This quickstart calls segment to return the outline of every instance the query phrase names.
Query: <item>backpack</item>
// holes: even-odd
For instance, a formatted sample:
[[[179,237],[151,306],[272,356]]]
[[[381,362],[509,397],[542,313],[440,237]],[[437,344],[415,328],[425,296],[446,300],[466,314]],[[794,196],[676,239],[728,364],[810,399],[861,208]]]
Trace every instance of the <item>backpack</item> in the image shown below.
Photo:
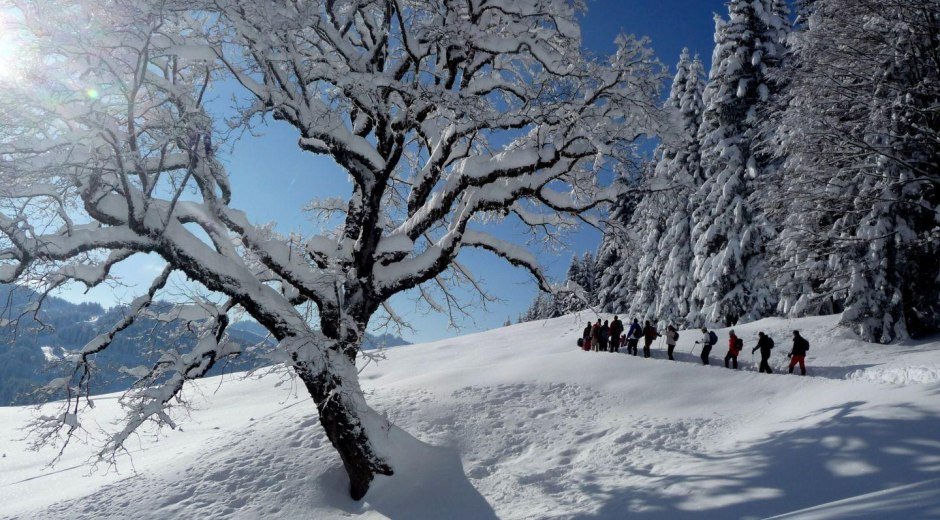
[[[775,345],[773,339],[768,336],[764,336],[767,338],[769,345],[769,349],[773,349]]]
[[[674,341],[678,341],[679,337],[679,333],[676,331],[674,331],[673,334],[673,339]]]
[[[809,345],[808,341],[804,338],[800,337],[800,344],[802,348],[805,352],[809,350]]]
[[[640,327],[634,325],[633,327],[632,325],[633,331],[632,336],[637,339],[641,338],[643,335],[642,331]]]
[[[577,346],[579,347],[583,347],[584,345],[584,338],[578,338],[577,341]]]
[[[743,350],[743,341],[742,339],[738,337],[735,341],[735,348],[740,351],[741,350]]]
[[[711,345],[714,345],[718,343],[718,338],[715,332],[713,331],[709,331],[709,341]]]

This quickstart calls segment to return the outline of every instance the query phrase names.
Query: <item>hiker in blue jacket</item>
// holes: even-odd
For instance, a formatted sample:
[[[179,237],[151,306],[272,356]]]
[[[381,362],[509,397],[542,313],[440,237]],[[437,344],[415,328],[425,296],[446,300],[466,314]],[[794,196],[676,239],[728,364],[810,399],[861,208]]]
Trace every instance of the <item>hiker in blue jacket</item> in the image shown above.
[[[638,355],[638,341],[643,336],[643,332],[637,318],[635,318],[629,328],[627,334],[627,353],[636,356]]]

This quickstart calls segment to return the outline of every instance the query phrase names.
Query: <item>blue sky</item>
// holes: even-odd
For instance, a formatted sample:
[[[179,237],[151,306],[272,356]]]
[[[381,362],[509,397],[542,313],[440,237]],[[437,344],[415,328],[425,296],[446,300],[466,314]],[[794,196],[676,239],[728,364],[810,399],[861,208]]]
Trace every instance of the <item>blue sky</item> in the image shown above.
[[[256,223],[275,222],[280,231],[312,231],[316,225],[306,220],[300,209],[310,198],[343,197],[351,191],[346,176],[330,159],[300,152],[296,145],[297,134],[287,125],[269,123],[256,128],[258,135],[244,137],[235,143],[225,162],[232,179],[235,206],[245,210]],[[714,13],[726,14],[724,0],[588,0],[588,10],[582,25],[584,46],[595,53],[604,54],[614,50],[613,40],[621,32],[648,36],[658,58],[672,69],[683,46],[701,55],[706,64],[710,63]],[[461,254],[460,260],[468,266],[498,302],[489,304],[485,312],[478,306],[474,308],[473,319],[462,321],[460,334],[501,326],[508,318],[513,320],[526,309],[536,294],[536,286],[528,274],[485,253],[470,252]],[[97,301],[108,307],[118,301],[128,301],[140,292],[160,268],[157,258],[141,256],[126,262],[114,271],[123,284],[114,288],[99,288],[85,294],[80,287],[70,287],[62,295],[71,301]],[[408,341],[425,341],[456,335],[457,331],[446,328],[447,321],[443,316],[424,312],[406,296],[394,300],[397,312],[412,323],[414,330],[402,334]],[[539,255],[549,274],[557,278],[562,278],[572,255],[595,250],[600,240],[600,233],[592,229],[582,229],[569,237],[570,247],[560,251],[540,251]],[[222,106],[228,105],[228,97],[220,91],[215,102]],[[504,236],[512,234],[512,230],[503,230]]]

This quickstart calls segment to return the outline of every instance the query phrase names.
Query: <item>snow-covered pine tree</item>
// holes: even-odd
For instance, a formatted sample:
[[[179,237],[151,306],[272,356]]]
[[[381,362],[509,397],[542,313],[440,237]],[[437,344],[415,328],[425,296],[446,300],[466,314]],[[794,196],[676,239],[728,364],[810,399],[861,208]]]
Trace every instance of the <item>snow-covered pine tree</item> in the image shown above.
[[[774,202],[753,197],[766,165],[758,152],[758,116],[761,105],[773,95],[774,82],[770,78],[785,54],[785,40],[790,28],[786,3],[772,0],[731,0],[728,21],[716,18],[715,46],[709,78],[703,97],[705,107],[699,132],[705,181],[693,198],[694,277],[696,284],[692,294],[689,321],[693,323],[732,323],[740,319],[756,319],[772,312],[776,303],[771,281],[768,276],[766,244],[777,232],[765,215],[765,206]]]
[[[819,216],[817,208],[789,202],[790,197],[782,197],[784,203],[770,207],[769,212],[775,221],[783,223],[781,231],[771,244],[778,300],[777,309],[778,314],[796,317],[841,311],[841,307],[826,293],[825,282],[830,273],[827,267],[828,253],[824,247],[825,238],[813,220]],[[795,172],[797,162],[807,158],[789,154],[793,149],[793,139],[802,139],[799,129],[790,128],[794,121],[792,108],[807,102],[805,90],[798,87],[802,72],[801,41],[815,0],[802,0],[797,3],[797,16],[790,38],[791,45],[788,49],[788,58],[776,73],[780,81],[797,80],[789,83],[771,99],[771,116],[764,121],[764,134],[776,149],[774,153],[780,167],[761,189],[768,193],[787,194],[805,199],[806,190],[826,190],[832,187],[816,186],[797,180]],[[839,109],[846,114],[859,108],[843,104]],[[846,189],[852,189],[847,180],[837,182]],[[849,210],[844,204],[840,213],[844,214]]]
[[[555,307],[555,301],[553,295],[543,291],[538,291],[536,298],[520,319],[521,322],[526,322],[556,317],[559,315]]]
[[[676,189],[669,175],[669,163],[674,159],[675,153],[671,146],[661,143],[654,155],[650,177],[645,180],[646,187],[650,190],[639,203],[631,219],[629,228],[635,232],[635,244],[629,261],[635,263],[634,289],[629,295],[627,310],[631,316],[635,316],[641,319],[655,318],[654,313],[659,291],[661,265],[657,263],[659,252],[658,246],[664,230],[668,216],[666,207],[673,203],[671,191]]]
[[[566,291],[559,292],[553,295],[555,313],[553,317],[579,311],[590,305],[591,297],[591,288],[593,284],[594,270],[593,260],[587,252],[582,261],[577,255],[573,256],[565,280]]]
[[[610,213],[606,220],[605,233],[596,256],[595,301],[601,311],[626,314],[630,306],[630,297],[635,291],[636,284],[639,236],[631,227],[633,215],[644,195],[634,192],[630,192],[620,197],[612,206]],[[637,176],[637,178],[621,179],[621,183],[636,183],[645,176]],[[648,164],[643,171],[650,172]]]
[[[543,291],[539,291],[534,301],[522,317],[522,321],[531,321],[552,318],[583,310],[593,304],[594,298],[592,288],[595,283],[595,262],[590,252],[585,252],[580,259],[577,255],[573,256],[566,274],[564,285],[568,290],[551,294]]]
[[[785,187],[792,204],[787,229],[788,265],[791,279],[807,285],[786,311],[795,315],[825,305],[844,310],[842,321],[868,340],[882,342],[934,332],[940,328],[940,281],[937,259],[940,249],[938,228],[940,133],[940,116],[935,109],[940,101],[940,1],[916,0],[889,3],[872,0],[817,0],[806,7],[807,27],[793,38],[799,65],[791,87],[793,101],[784,116]]]
[[[665,231],[656,248],[658,253],[654,270],[658,272],[659,288],[658,298],[652,315],[661,320],[684,325],[689,313],[689,302],[694,284],[690,267],[693,262],[693,245],[691,235],[691,195],[699,189],[704,180],[701,165],[700,145],[697,136],[704,108],[702,96],[705,84],[704,66],[698,57],[690,58],[688,51],[684,50],[681,56],[667,106],[672,109],[677,118],[675,151],[666,166],[667,170],[666,176],[675,188],[666,199],[669,203]]]
[[[576,278],[568,278],[573,280],[582,287],[588,300],[587,304],[594,304],[596,300],[596,289],[598,281],[597,263],[590,251],[584,252],[579,264],[579,272]],[[582,303],[582,307],[586,304]]]

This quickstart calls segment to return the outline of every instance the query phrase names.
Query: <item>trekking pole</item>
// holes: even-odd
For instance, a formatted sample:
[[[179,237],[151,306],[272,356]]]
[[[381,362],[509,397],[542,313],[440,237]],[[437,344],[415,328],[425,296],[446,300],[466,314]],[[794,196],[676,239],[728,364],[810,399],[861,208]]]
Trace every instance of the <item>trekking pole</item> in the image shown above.
[[[697,341],[695,342],[694,342],[691,349],[690,350],[689,354],[691,355],[694,351],[695,345],[699,344],[699,342]]]

